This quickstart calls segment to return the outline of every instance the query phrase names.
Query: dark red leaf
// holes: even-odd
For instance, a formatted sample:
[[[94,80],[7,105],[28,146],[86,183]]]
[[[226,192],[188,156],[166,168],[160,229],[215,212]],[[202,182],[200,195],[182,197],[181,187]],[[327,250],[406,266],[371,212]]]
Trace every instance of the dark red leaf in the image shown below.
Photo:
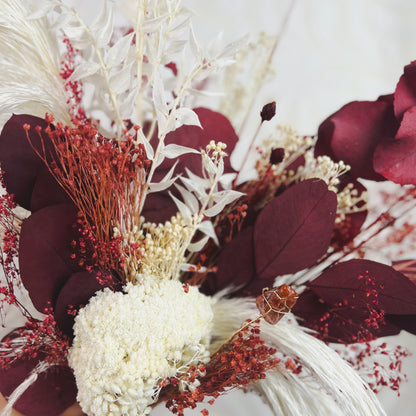
[[[387,314],[395,314],[399,315],[416,314],[416,286],[405,276],[391,267],[383,264],[368,260],[358,259],[354,259],[349,261],[337,264],[326,271],[318,278],[309,283],[309,287],[322,299],[329,304],[334,305],[343,300],[347,300],[349,306],[354,306],[361,307],[369,303],[377,309],[381,309]],[[373,290],[377,292],[377,297],[374,296]],[[372,303],[374,299],[378,302],[376,304]]]
[[[320,155],[327,154],[336,161],[342,160],[346,163],[351,166],[351,171],[354,176],[374,180],[385,180],[382,176],[378,174],[374,171],[371,163],[375,149],[380,140],[385,137],[394,137],[398,125],[394,117],[393,111],[393,107],[385,101],[356,101],[348,104],[343,107],[324,121],[319,128],[315,154]]]
[[[253,227],[249,226],[237,234],[222,250],[218,258],[217,264],[218,270],[215,279],[215,292],[229,286],[233,286],[238,289],[248,284],[255,277],[253,242]]]
[[[386,320],[406,331],[415,335],[416,335],[416,316],[414,315],[387,315]]]
[[[47,125],[43,119],[28,115],[13,115],[9,121],[4,126],[0,136],[0,163],[2,168],[5,172],[4,178],[6,183],[6,187],[8,192],[15,195],[15,202],[27,209],[31,209],[30,204],[32,192],[38,175],[43,171],[47,171],[46,166],[36,154],[30,145],[23,127],[24,123],[32,125],[29,133],[30,139],[33,145],[41,152],[42,147],[41,140],[38,134],[35,130],[36,126],[46,127]],[[50,148],[50,141],[44,136],[44,140],[46,148]]]
[[[41,311],[47,306],[48,301],[54,305],[58,293],[68,277],[79,269],[71,258],[72,250],[70,244],[76,237],[72,226],[76,220],[77,209],[72,205],[66,204],[60,204],[47,207],[38,211],[23,222],[21,231],[19,263],[22,280],[36,308]]]
[[[40,170],[38,174],[34,185],[32,194],[31,199],[30,209],[33,213],[37,211],[50,205],[65,203],[72,203],[72,201],[68,194],[61,187],[55,179],[50,173],[47,169],[43,170]]]
[[[243,288],[244,289],[237,293],[240,296],[250,296],[254,297],[260,295],[265,288],[272,288],[274,284],[275,279],[274,277],[269,279],[260,279],[256,277],[252,279],[250,283]]]
[[[152,193],[147,196],[145,204],[143,209],[141,215],[145,218],[146,222],[159,223],[163,223],[168,220],[178,212],[176,205],[171,198],[168,193],[162,192],[158,192],[156,193]]]
[[[313,290],[305,290],[300,296],[296,304],[293,309],[294,314],[298,317],[301,325],[316,331],[319,338],[327,342],[348,343],[354,343],[358,341],[371,339],[382,336],[394,335],[400,333],[400,328],[388,320],[384,323],[380,323],[377,328],[364,323],[369,316],[368,310],[364,308],[334,305],[328,304],[321,298],[315,294]]]
[[[108,277],[111,281],[106,281],[105,285],[101,284],[97,279],[97,272],[92,272],[82,271],[71,275],[67,280],[57,296],[54,314],[59,329],[71,338],[73,337],[73,333],[74,315],[68,313],[69,308],[77,311],[81,307],[86,305],[91,297],[98,291],[106,287],[112,282],[116,285],[116,280],[108,271]],[[100,277],[103,277],[101,273]]]
[[[366,210],[344,215],[345,219],[338,224],[334,230],[333,243],[339,247],[341,247],[349,243],[360,233],[362,225],[363,225],[367,217],[368,211]]]
[[[408,65],[404,68],[404,72],[399,81],[396,87],[394,98],[394,110],[396,117],[400,119],[407,110],[411,107],[416,105],[416,61],[414,61]]]
[[[255,225],[254,236],[255,262],[258,278],[267,279],[285,274],[296,272],[312,265],[327,251],[330,241],[333,228],[337,204],[336,195],[330,191],[324,181],[317,179],[309,179],[291,187],[267,204],[258,217]]]
[[[15,404],[14,408],[25,415],[36,416],[46,416],[59,415],[74,403],[76,402],[77,390],[75,380],[71,370],[67,367],[55,367],[39,375],[37,381],[25,391]],[[44,354],[40,354],[36,360],[30,360],[20,359],[16,361],[10,369],[0,369],[0,390],[4,396],[8,397],[28,376],[38,363],[45,358]]]
[[[388,139],[384,140],[378,145],[374,155],[374,169],[388,179],[394,182],[402,185],[407,184],[416,184],[416,136],[402,139]]]

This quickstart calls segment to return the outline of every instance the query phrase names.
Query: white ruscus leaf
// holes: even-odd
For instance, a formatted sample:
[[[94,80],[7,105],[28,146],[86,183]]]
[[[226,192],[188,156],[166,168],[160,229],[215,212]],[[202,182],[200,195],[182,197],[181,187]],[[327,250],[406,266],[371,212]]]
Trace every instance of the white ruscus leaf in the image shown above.
[[[198,252],[203,249],[207,242],[208,242],[209,238],[208,236],[205,236],[198,241],[194,243],[189,244],[187,248],[190,252]]]
[[[185,204],[169,192],[169,194],[172,199],[176,205],[180,213],[185,221],[189,224],[191,223],[191,219],[192,215],[191,211],[187,206],[186,204]]]
[[[228,191],[222,191],[218,193],[217,192],[218,197],[213,199],[217,202],[213,205],[213,206],[205,210],[204,214],[210,217],[217,215],[223,210],[226,205],[232,202],[241,196],[245,194],[242,193],[237,191],[230,190]]]
[[[184,108],[179,108],[175,113],[175,127],[176,129],[182,126],[183,125],[194,125],[199,127],[202,129],[199,119],[196,113],[192,110],[188,108],[182,107]]]
[[[199,224],[197,229],[206,235],[213,239],[216,244],[219,245],[219,241],[214,229],[213,223],[211,221],[207,220],[205,221],[204,221]]]
[[[91,30],[94,34],[96,43],[99,48],[103,48],[107,46],[111,38],[113,31],[113,10],[112,5],[108,6],[107,2],[104,2],[104,6],[100,14],[92,25]]]
[[[100,70],[100,64],[93,62],[84,62],[77,66],[72,74],[69,79],[71,81],[77,81],[81,79],[83,79],[94,74]]]
[[[185,154],[190,153],[199,154],[200,152],[192,148],[187,147],[175,144],[169,144],[165,146],[164,147],[162,153],[164,157],[168,158],[169,159],[174,159]]]
[[[190,192],[183,187],[178,184],[175,184],[176,188],[180,191],[182,197],[185,204],[188,206],[192,213],[197,213],[199,208],[199,204],[197,198]]]
[[[106,64],[111,67],[113,65],[121,63],[128,54],[128,51],[132,44],[132,41],[134,36],[134,32],[126,35],[117,40],[117,41],[108,51],[106,58]]]

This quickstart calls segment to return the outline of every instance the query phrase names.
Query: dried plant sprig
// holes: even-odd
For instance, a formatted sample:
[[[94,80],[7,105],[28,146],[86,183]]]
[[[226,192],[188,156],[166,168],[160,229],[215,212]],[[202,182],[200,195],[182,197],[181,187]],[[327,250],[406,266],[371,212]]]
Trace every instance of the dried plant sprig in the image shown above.
[[[269,373],[266,378],[255,385],[255,389],[266,396],[272,409],[279,414],[282,410],[291,416],[302,414],[313,416],[318,408],[328,410],[328,415],[335,409],[342,409],[343,414],[348,415],[365,414],[377,416],[385,414],[375,396],[354,370],[328,346],[307,333],[291,321],[282,321],[277,325],[271,325],[266,322],[261,322],[260,327],[262,338],[266,343],[288,358],[302,366],[302,371],[298,374],[289,371]],[[256,307],[254,299],[246,298],[223,299],[224,293],[220,293],[215,297],[218,299],[214,306],[214,331],[217,337],[212,346],[219,345],[240,327],[241,318],[249,319],[256,314]],[[319,396],[319,406],[316,400]]]
[[[53,112],[57,120],[69,124],[70,120],[66,95],[63,82],[60,75],[62,58],[59,43],[55,37],[51,24],[44,15],[30,17],[35,8],[31,3],[23,5],[19,2],[12,0],[3,0],[2,5],[2,12],[0,18],[0,59],[2,70],[0,74],[0,110],[4,117],[9,117],[11,113],[28,112],[35,115],[41,116],[46,112]]]
[[[122,254],[125,250],[129,254],[130,246],[124,246],[112,253],[114,238],[121,235],[124,242],[129,242],[135,229],[140,226],[140,211],[141,201],[144,197],[144,187],[146,175],[150,163],[147,159],[143,145],[136,145],[134,137],[130,135],[126,136],[124,141],[120,141],[107,139],[100,135],[93,124],[84,122],[75,127],[66,127],[59,123],[52,127],[53,118],[50,114],[45,117],[48,125],[43,131],[39,126],[33,126],[39,135],[43,148],[43,152],[36,151],[57,181],[68,194],[81,213],[88,233],[94,236],[94,242],[98,248],[108,245],[110,258],[102,258],[99,251],[96,257],[109,264],[115,265],[120,264],[121,269],[129,265],[123,263]],[[45,139],[52,145],[48,154],[45,145]],[[28,132],[31,126],[25,124],[24,128]],[[118,231],[118,236],[113,235],[115,226]]]

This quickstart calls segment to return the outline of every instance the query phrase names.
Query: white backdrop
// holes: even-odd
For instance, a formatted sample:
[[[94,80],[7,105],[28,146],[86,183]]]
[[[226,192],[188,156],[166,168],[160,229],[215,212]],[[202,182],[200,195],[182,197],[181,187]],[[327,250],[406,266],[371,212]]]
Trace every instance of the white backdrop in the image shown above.
[[[278,122],[293,124],[301,133],[314,134],[323,119],[349,101],[356,99],[374,99],[379,95],[393,91],[404,66],[416,57],[416,2],[412,0],[298,0],[295,4],[285,32],[281,38],[273,63],[276,73],[274,80],[261,91],[258,106],[275,99],[278,104]],[[204,43],[223,30],[225,40],[231,41],[247,33],[255,33],[262,30],[270,34],[279,33],[280,27],[290,4],[290,0],[184,0],[185,4],[195,11],[194,26],[197,38]],[[380,396],[388,415],[412,416],[416,414],[413,395],[416,387],[416,358],[405,360],[404,369],[408,374],[409,381],[402,386],[400,398],[397,393],[383,392]],[[257,414],[266,416],[271,414],[256,396],[247,397],[240,392],[234,392],[224,398],[220,398],[215,406],[209,409],[211,415],[222,416],[229,415],[250,416]],[[102,0],[71,0],[88,19],[92,19],[101,7]],[[403,333],[398,341],[412,351],[416,351],[416,337]],[[158,416],[171,414],[160,406],[153,413]],[[198,410],[186,415],[200,414]],[[397,342],[398,338],[394,336],[393,341]]]

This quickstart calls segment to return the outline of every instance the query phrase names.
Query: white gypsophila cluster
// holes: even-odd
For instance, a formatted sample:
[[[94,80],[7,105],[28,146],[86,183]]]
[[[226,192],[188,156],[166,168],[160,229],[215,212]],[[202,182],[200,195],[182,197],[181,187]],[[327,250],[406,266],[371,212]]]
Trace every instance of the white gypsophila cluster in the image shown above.
[[[198,292],[197,287],[188,287],[184,290],[182,283],[176,280],[159,280],[143,275],[139,285],[127,284],[122,292],[114,292],[108,289],[98,292],[78,314],[74,327],[75,338],[68,356],[69,365],[73,368],[78,388],[78,400],[84,412],[96,416],[133,416],[149,414],[150,406],[157,401],[160,388],[158,383],[169,377],[180,376],[185,373],[190,366],[208,362],[210,354],[208,350],[213,316],[212,307],[213,299]]]

